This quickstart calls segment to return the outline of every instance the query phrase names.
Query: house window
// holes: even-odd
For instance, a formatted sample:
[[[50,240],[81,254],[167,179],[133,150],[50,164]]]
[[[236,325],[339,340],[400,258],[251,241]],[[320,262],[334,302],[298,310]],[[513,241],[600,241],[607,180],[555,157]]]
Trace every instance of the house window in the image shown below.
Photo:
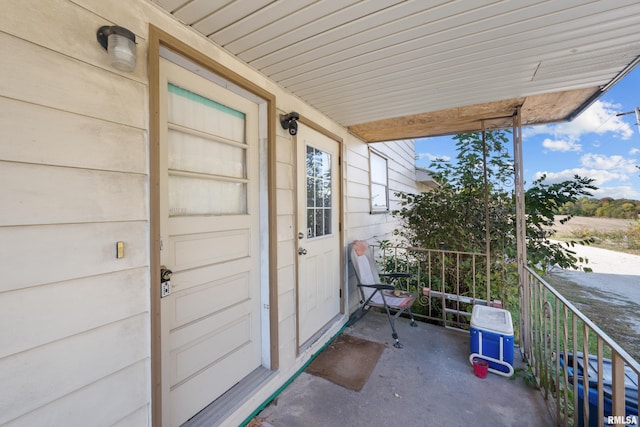
[[[388,180],[388,162],[386,158],[371,150],[370,151],[370,186],[371,208],[371,213],[380,213],[389,211]]]

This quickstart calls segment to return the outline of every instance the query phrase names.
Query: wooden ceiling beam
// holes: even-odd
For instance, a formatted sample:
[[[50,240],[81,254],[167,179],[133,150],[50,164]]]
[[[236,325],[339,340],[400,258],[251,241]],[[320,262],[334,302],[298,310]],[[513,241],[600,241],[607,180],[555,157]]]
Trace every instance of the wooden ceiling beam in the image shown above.
[[[585,104],[600,88],[588,88],[540,95],[536,95],[448,109],[348,126],[349,131],[367,142],[375,142],[438,136],[480,131],[483,127],[488,130],[510,128],[513,122],[512,118],[516,108],[520,106],[523,126],[553,123],[563,121],[570,117],[580,108],[585,108]]]

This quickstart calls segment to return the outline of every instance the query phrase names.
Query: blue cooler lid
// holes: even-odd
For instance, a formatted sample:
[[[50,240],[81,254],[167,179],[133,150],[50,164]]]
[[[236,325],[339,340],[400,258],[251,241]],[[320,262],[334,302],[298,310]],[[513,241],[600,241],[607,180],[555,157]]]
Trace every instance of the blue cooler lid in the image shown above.
[[[471,323],[470,327],[504,335],[513,335],[513,326],[511,314],[509,311],[493,307],[479,305],[475,305],[472,312]]]

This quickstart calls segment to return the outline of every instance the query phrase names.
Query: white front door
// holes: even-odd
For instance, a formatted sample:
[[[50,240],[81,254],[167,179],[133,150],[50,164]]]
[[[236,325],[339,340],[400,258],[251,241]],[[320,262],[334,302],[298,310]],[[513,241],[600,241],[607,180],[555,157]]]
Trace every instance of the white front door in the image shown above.
[[[340,312],[340,277],[341,261],[339,219],[339,189],[340,175],[338,142],[304,125],[300,125],[297,136],[298,236],[298,341],[301,346]]]
[[[170,294],[161,299],[162,422],[163,426],[178,426],[213,401],[261,364],[259,216],[259,188],[258,105],[177,65],[162,59],[160,67],[160,124],[161,263],[173,273],[170,282]]]

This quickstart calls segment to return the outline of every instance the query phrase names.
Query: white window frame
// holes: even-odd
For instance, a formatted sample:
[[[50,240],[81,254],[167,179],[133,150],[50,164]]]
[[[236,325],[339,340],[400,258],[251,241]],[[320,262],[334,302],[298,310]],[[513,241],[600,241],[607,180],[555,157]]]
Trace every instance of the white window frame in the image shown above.
[[[369,165],[370,187],[370,209],[371,214],[380,213],[387,213],[390,211],[389,202],[389,183],[388,178],[389,174],[388,163],[388,158],[373,149],[369,149]],[[384,193],[384,197],[382,201],[381,193]]]

